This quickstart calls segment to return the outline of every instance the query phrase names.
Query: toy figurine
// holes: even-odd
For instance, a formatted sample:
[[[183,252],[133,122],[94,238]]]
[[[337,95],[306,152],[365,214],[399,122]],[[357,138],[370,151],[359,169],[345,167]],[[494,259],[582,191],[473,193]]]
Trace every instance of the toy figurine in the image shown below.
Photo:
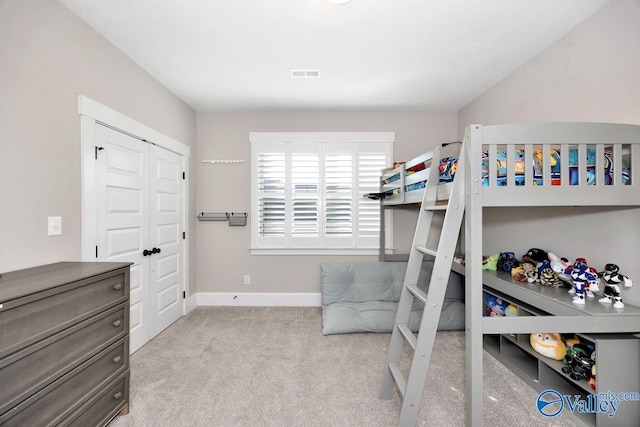
[[[603,298],[599,299],[599,302],[608,303],[614,302],[613,307],[616,308],[623,308],[624,306],[621,300],[619,283],[623,283],[625,287],[632,287],[632,281],[626,276],[619,273],[619,267],[615,264],[610,263],[605,265],[605,271],[597,274],[606,284],[604,289]]]
[[[585,304],[585,292],[588,297],[594,297],[592,291],[598,291],[598,279],[596,274],[588,267],[584,258],[577,258],[573,265],[559,272],[562,273],[570,274],[573,282],[573,288],[568,292],[575,295],[572,302],[576,304]]]

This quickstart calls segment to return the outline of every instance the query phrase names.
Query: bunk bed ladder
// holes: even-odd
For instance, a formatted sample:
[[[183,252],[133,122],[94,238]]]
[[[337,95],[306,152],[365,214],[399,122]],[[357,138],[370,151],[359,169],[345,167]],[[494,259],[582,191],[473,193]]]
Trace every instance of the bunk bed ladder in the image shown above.
[[[402,400],[399,422],[399,427],[415,426],[421,402],[432,349],[441,312],[452,263],[461,227],[464,209],[464,146],[460,154],[450,197],[446,205],[437,202],[437,194],[439,179],[440,147],[435,150],[430,172],[424,193],[422,205],[418,218],[402,291],[394,324],[381,386],[380,398],[388,399],[392,398],[394,383],[397,387]],[[423,292],[417,285],[422,264],[425,254],[435,257],[428,292]],[[416,298],[425,304],[418,336],[411,332],[408,325],[412,306]],[[435,250],[428,248],[429,236],[435,211],[444,211],[444,218]],[[406,381],[400,368],[400,361],[403,347],[405,343],[414,351]]]

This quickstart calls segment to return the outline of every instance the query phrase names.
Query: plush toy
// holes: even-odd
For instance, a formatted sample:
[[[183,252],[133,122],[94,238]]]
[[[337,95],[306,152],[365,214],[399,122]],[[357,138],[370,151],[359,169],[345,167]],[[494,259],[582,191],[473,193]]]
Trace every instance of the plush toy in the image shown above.
[[[530,263],[536,265],[540,262],[544,261],[548,261],[548,256],[547,252],[541,249],[537,248],[531,248],[521,257],[522,261]]]
[[[518,265],[520,266],[513,267],[511,270],[511,276],[513,280],[515,280],[519,282],[527,282],[527,278],[525,274],[525,270],[523,265]]]
[[[564,271],[570,268],[571,264],[566,258],[562,258],[552,252],[548,252],[548,256],[550,265],[554,272],[558,275],[559,279],[565,282],[570,285],[572,285],[573,281],[570,274],[562,273]]]
[[[530,336],[530,343],[533,349],[544,356],[556,360],[563,360],[566,354],[567,350],[565,345],[561,338],[560,334],[554,333],[532,333]]]
[[[580,341],[578,337],[574,335],[572,336],[564,336],[562,337],[565,344],[567,348],[567,352],[571,351],[572,347],[576,344],[580,343]]]
[[[485,316],[497,317],[501,316],[505,316],[505,311],[510,304],[501,299],[496,297],[492,295],[487,295],[485,298]]]
[[[552,288],[558,288],[563,286],[563,282],[559,278],[555,271],[551,267],[549,261],[543,261],[539,262],[537,266],[539,279],[540,283],[544,286]]]
[[[507,306],[504,312],[504,315],[507,317],[514,317],[518,315],[518,311],[517,307],[511,304]]]
[[[605,271],[597,274],[606,284],[604,289],[603,298],[599,299],[599,302],[608,303],[614,302],[613,307],[618,308],[623,308],[624,306],[621,300],[619,283],[623,283],[625,287],[632,287],[632,281],[626,276],[619,273],[619,267],[615,264],[610,263],[605,265]]]
[[[482,266],[482,270],[487,270],[496,271],[497,269],[497,262],[499,258],[499,254],[491,254],[485,261]]]
[[[539,278],[537,269],[536,269],[535,265],[532,264],[528,262],[524,262],[522,266],[524,270],[524,275],[526,279],[527,282],[532,283],[539,282]]]

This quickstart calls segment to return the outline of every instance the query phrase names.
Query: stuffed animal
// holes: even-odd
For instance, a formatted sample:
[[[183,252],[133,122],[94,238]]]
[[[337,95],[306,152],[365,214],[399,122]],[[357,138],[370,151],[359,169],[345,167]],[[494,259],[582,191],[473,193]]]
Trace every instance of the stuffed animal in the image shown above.
[[[621,300],[619,283],[623,283],[625,287],[632,287],[632,281],[626,276],[619,273],[619,267],[615,264],[610,263],[605,265],[605,271],[597,274],[606,284],[604,289],[603,298],[599,299],[599,302],[608,303],[614,302],[613,307],[618,308],[623,308],[624,306]]]
[[[492,295],[488,294],[485,298],[485,316],[496,317],[505,316],[505,311],[509,305],[509,303],[504,301],[503,300]]]
[[[527,278],[525,274],[525,269],[523,265],[518,265],[520,266],[513,267],[511,270],[511,275],[512,279],[517,281],[520,282],[527,282]]]
[[[531,248],[521,257],[522,261],[530,263],[536,265],[540,262],[549,260],[547,252],[541,249],[537,248]]]
[[[554,333],[532,333],[530,336],[530,343],[533,349],[544,356],[556,360],[563,360],[566,354],[567,350],[565,345],[561,338],[560,334]]]
[[[518,315],[518,309],[515,305],[511,304],[507,306],[504,312],[504,315],[507,317],[514,317]]]
[[[572,336],[564,336],[562,337],[565,344],[567,348],[567,353],[571,350],[574,345],[580,343],[580,341],[578,337],[574,335]]]
[[[542,285],[547,287],[554,288],[558,288],[563,286],[563,282],[559,278],[555,271],[551,267],[549,261],[543,261],[537,264],[539,280]]]
[[[539,279],[538,272],[534,265],[528,262],[524,262],[522,266],[524,270],[524,275],[526,279],[527,282],[532,283],[539,282]]]
[[[496,271],[497,269],[497,262],[499,258],[499,254],[491,254],[485,261],[482,266],[482,270],[487,270]]]
[[[562,258],[552,252],[548,252],[548,256],[550,265],[554,272],[558,275],[559,279],[565,282],[570,285],[572,285],[572,280],[571,275],[566,273],[561,273],[570,268],[571,264],[566,258]]]

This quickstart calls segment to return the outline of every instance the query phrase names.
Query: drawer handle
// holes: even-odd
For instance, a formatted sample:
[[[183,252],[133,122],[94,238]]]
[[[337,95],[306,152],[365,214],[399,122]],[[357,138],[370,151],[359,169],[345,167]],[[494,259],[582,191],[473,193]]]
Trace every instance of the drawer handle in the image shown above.
[[[115,400],[119,400],[122,396],[122,393],[121,392],[117,392],[113,395],[113,399]]]
[[[112,360],[114,364],[118,364],[121,360],[121,357],[119,356],[115,356]]]
[[[121,326],[122,322],[121,320],[116,320],[112,323],[114,327],[118,327]]]
[[[122,289],[122,284],[120,283],[113,285],[113,289],[117,291]]]

